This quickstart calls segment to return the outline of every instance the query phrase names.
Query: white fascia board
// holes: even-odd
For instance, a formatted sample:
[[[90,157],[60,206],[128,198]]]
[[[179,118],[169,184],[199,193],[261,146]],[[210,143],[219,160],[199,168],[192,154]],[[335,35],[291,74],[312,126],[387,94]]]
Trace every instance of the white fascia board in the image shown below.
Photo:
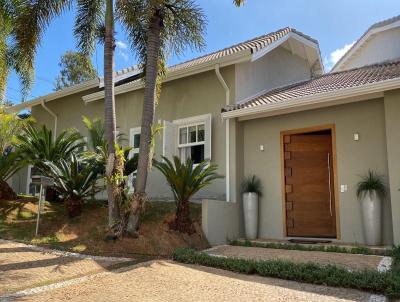
[[[400,88],[400,78],[397,78],[375,83],[368,84],[356,87],[346,88],[337,91],[317,94],[309,96],[300,97],[294,98],[290,100],[277,103],[261,105],[248,108],[239,109],[222,113],[222,118],[226,119],[233,118],[250,119],[252,116],[274,112],[273,115],[284,114],[290,109],[296,108],[296,111],[308,110],[311,105],[315,108],[327,106],[325,105],[331,102],[333,106],[336,102],[347,98],[349,102],[360,100],[363,95],[372,95],[376,96],[380,93],[386,91]]]
[[[29,109],[34,106],[42,104],[44,102],[48,102],[57,99],[83,91],[88,89],[95,88],[99,86],[99,79],[94,79],[69,87],[63,89],[47,95],[34,99],[30,101],[21,103],[8,108],[7,110],[11,112],[18,112],[24,109]]]
[[[214,70],[216,63],[221,67],[224,67],[235,64],[250,61],[251,57],[251,50],[245,50],[240,52],[214,60],[202,64],[191,66],[193,67],[168,72],[166,77],[163,81],[164,83],[185,77],[212,70]],[[117,95],[144,88],[144,81],[139,80],[129,83],[115,87],[115,95]],[[104,91],[100,91],[95,93],[83,96],[82,100],[87,104],[94,101],[100,100],[104,98]]]
[[[291,38],[296,40],[301,43],[316,50],[319,54],[319,49],[318,44],[315,43],[303,37],[296,33],[292,32],[291,32],[287,34],[287,35],[280,39],[263,48],[259,51],[256,52],[252,55],[251,62],[253,62],[259,59],[276,48],[278,47]],[[314,62],[309,62],[312,63]]]
[[[372,36],[381,32],[389,30],[400,27],[400,21],[396,21],[396,22],[390,24],[382,27],[375,28],[370,30],[361,37],[353,46],[335,65],[330,72],[334,72],[341,71],[348,61],[350,59],[355,55]]]

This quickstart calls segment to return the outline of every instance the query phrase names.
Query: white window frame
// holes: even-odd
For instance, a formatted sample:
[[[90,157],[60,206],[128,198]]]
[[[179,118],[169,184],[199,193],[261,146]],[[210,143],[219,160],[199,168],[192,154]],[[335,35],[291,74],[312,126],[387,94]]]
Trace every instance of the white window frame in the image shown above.
[[[201,115],[186,118],[174,120],[173,122],[176,126],[176,132],[175,137],[177,154],[180,158],[180,149],[183,148],[201,145],[204,145],[204,160],[211,160],[211,151],[206,151],[207,145],[211,146],[212,133],[211,124],[207,131],[207,125],[208,121],[211,121],[212,115],[210,114]],[[180,144],[180,129],[193,126],[197,126],[199,125],[204,125],[204,141],[202,142],[188,143],[184,144]],[[196,141],[198,134],[196,128]],[[189,131],[188,133],[188,139],[189,137]],[[206,140],[209,139],[209,142]],[[209,153],[209,156],[206,155]]]
[[[131,159],[134,155],[139,153],[140,147],[139,145],[139,148],[132,148],[134,147],[134,136],[138,134],[140,135],[141,133],[141,127],[134,127],[136,128],[131,128],[129,132],[129,146],[132,147],[131,151],[129,153],[129,159]],[[134,187],[132,185],[133,179],[133,175],[130,175],[128,178],[128,185],[129,191],[130,193],[134,191]]]

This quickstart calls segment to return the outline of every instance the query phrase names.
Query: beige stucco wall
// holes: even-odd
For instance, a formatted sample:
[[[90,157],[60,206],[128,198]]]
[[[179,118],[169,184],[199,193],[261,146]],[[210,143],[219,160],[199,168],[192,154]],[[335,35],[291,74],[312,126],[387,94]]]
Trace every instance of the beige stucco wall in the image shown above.
[[[394,60],[400,58],[400,28],[396,28],[389,30],[385,31],[372,36],[353,58],[351,58],[341,70],[354,68],[390,60]]]
[[[238,63],[236,71],[236,100],[241,101],[246,98],[253,96],[262,91],[268,90],[305,80],[311,78],[311,69],[309,63],[301,57],[294,55],[289,51],[280,46],[253,62]]]
[[[243,122],[243,153],[244,175],[254,174],[261,178],[264,187],[263,191],[264,195],[260,202],[260,214],[259,236],[263,238],[283,238],[281,179],[280,136],[281,131],[335,123],[336,128],[337,162],[338,185],[348,184],[348,191],[344,193],[339,193],[339,205],[341,241],[353,243],[363,243],[363,236],[360,205],[355,193],[359,175],[371,168],[388,177],[384,105],[383,99],[368,101],[273,117],[256,119]],[[393,243],[392,228],[392,219],[389,199],[384,204],[384,243],[389,244]],[[352,135],[356,132],[360,134],[360,141],[354,141]],[[264,145],[265,151],[260,151],[260,145]]]
[[[391,205],[393,225],[393,235],[395,245],[400,245],[400,190],[399,192],[400,184],[400,162],[399,158],[400,154],[400,90],[385,93],[384,99],[386,123],[386,135],[388,154],[388,160],[389,178],[391,201]]]
[[[169,82],[163,84],[160,101],[157,107],[155,121],[162,120],[170,121],[211,113],[212,117],[212,161],[219,164],[219,173],[225,176],[225,127],[220,115],[221,109],[225,104],[225,92],[218,80],[214,70],[196,75]],[[62,129],[75,128],[79,130],[83,136],[88,136],[82,121],[82,115],[92,118],[98,117],[103,118],[103,101],[99,100],[85,105],[81,98],[86,92],[70,96],[46,103],[48,107],[58,115],[58,134]],[[116,96],[116,104],[117,126],[119,131],[125,134],[129,143],[129,132],[130,128],[140,127],[143,99],[143,89]],[[157,171],[152,170],[148,180],[148,192],[153,199],[170,199],[172,196],[163,176]],[[225,199],[225,179],[219,179],[195,197],[204,198]],[[45,124],[53,130],[54,120],[41,106],[34,106],[31,113],[40,124]],[[231,66],[221,69],[221,73],[232,90],[231,97],[233,102],[235,96],[234,92],[235,86],[235,67]],[[155,153],[158,158],[162,153],[162,133],[156,137]]]

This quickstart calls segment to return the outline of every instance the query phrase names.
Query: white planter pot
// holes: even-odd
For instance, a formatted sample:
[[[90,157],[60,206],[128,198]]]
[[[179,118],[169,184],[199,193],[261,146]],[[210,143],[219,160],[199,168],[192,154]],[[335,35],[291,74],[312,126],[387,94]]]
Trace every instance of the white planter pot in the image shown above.
[[[243,193],[243,206],[244,216],[245,230],[245,234],[247,239],[257,239],[258,231],[258,194],[256,193]]]
[[[362,215],[364,230],[365,243],[368,245],[380,245],[382,242],[382,201],[380,200],[375,192],[371,193],[366,193],[364,197],[361,202],[362,210]]]

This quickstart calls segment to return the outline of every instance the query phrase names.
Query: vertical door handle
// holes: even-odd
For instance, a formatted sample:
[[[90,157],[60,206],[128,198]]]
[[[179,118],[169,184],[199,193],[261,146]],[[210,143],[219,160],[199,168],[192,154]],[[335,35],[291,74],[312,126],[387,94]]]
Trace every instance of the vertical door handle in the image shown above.
[[[328,176],[329,198],[329,202],[330,216],[333,216],[332,209],[332,196],[331,179],[331,171],[330,158],[330,154],[328,151]]]

